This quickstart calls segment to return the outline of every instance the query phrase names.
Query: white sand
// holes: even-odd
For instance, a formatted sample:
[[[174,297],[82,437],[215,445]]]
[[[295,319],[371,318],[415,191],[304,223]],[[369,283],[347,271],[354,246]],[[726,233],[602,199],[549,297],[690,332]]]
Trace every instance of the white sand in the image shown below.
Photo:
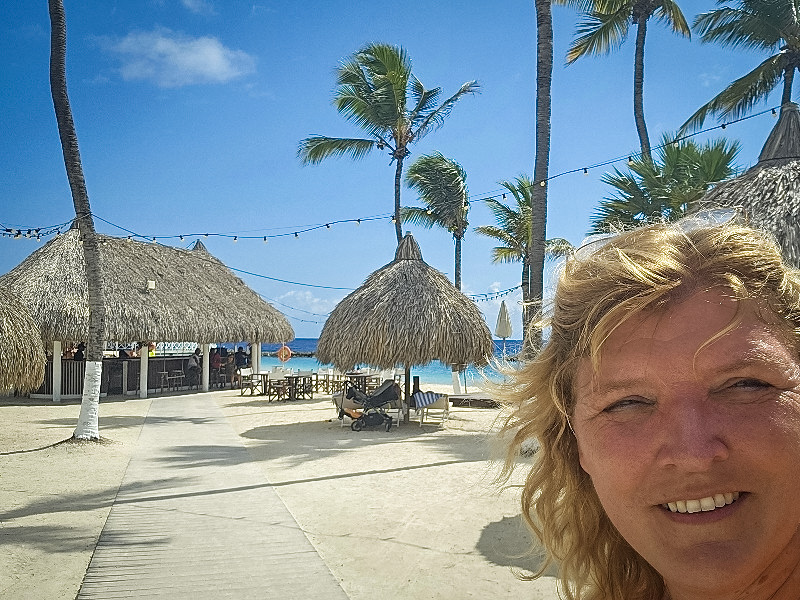
[[[518,489],[499,490],[491,483],[498,467],[489,461],[490,429],[498,411],[492,409],[454,408],[445,425],[412,423],[387,432],[380,429],[357,432],[341,427],[329,398],[275,404],[227,390],[211,393],[230,423],[352,600],[379,598],[519,598],[552,600],[557,597],[551,575],[530,583],[516,578],[510,568],[531,569],[537,561],[523,556],[530,539],[519,520]],[[56,405],[45,402],[0,400],[3,425],[0,434],[0,599],[64,600],[75,596],[141,428],[150,400],[104,401],[101,405],[101,434],[114,443],[47,446],[70,437],[79,413],[78,403]],[[422,386],[426,390],[453,392],[449,386]]]

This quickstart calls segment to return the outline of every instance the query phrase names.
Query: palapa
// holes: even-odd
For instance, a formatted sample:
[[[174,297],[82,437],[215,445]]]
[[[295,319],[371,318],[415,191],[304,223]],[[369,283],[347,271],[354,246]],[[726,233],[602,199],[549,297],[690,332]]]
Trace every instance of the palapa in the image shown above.
[[[190,341],[205,343],[226,341],[281,342],[293,339],[294,333],[286,318],[245,284],[198,242],[193,250],[185,250],[154,243],[145,243],[129,239],[98,235],[106,308],[106,340],[120,342],[143,341]],[[79,230],[71,229],[33,253],[11,271],[0,278],[0,285],[13,289],[21,301],[27,306],[45,342],[86,340],[88,332],[88,295]]]
[[[395,260],[370,275],[362,286],[344,298],[331,313],[324,326],[317,344],[317,357],[320,362],[332,364],[343,372],[362,364],[384,369],[424,365],[436,360],[449,364],[465,364],[486,365],[493,352],[491,333],[475,303],[455,288],[446,276],[423,261],[419,247],[411,234],[406,234],[397,248]]]
[[[740,176],[720,184],[704,196],[699,202],[699,206],[725,206],[739,209],[750,225],[772,234],[783,250],[785,258],[796,266],[800,266],[800,222],[797,217],[800,212],[800,111],[795,103],[783,104],[780,116],[769,136],[759,157],[759,162]]]
[[[38,388],[43,381],[45,370],[45,358],[43,342],[38,327],[22,303],[7,290],[0,287],[0,393],[15,389],[23,392]]]

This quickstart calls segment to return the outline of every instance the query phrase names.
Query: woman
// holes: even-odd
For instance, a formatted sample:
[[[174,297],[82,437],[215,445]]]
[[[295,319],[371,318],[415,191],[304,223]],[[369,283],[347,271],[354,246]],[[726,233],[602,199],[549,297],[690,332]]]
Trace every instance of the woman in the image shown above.
[[[800,599],[800,272],[784,264],[778,247],[763,234],[732,222],[717,224],[694,219],[632,231],[579,250],[566,264],[554,298],[548,342],[537,357],[520,371],[507,392],[513,408],[505,429],[513,435],[504,473],[514,470],[521,447],[535,438],[539,446],[522,494],[523,515],[544,544],[550,560],[558,562],[563,595],[570,599],[771,600]]]

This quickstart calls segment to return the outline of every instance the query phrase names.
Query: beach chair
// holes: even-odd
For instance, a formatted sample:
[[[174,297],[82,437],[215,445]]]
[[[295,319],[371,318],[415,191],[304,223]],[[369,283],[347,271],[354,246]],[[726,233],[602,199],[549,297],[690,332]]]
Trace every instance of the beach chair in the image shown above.
[[[449,399],[447,394],[439,394],[430,391],[426,392],[418,391],[411,395],[414,402],[416,415],[419,420],[420,428],[430,415],[430,410],[439,411],[442,425],[449,417]]]

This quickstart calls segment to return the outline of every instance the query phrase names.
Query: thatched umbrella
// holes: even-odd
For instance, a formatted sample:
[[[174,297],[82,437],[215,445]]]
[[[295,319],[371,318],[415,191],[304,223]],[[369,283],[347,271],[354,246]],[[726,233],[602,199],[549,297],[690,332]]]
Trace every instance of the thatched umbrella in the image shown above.
[[[436,360],[451,364],[467,364],[486,365],[493,352],[493,344],[490,332],[481,313],[473,301],[457,290],[447,277],[424,262],[418,245],[410,234],[406,234],[397,248],[395,260],[370,275],[362,286],[344,298],[331,313],[324,326],[317,344],[317,359],[323,363],[329,363],[344,371],[363,363],[381,369],[406,367],[406,396],[410,393],[409,367],[424,365]]]
[[[45,354],[39,329],[24,306],[7,290],[0,288],[0,393],[13,389],[24,391],[38,388],[43,381],[45,369]]]
[[[201,343],[228,341],[284,342],[293,339],[294,333],[286,318],[246,285],[198,242],[192,251],[122,238],[99,235],[106,314],[105,340],[122,342],[139,341],[195,341]],[[86,340],[88,333],[88,295],[79,230],[72,229],[34,252],[10,272],[0,277],[0,284],[14,290],[37,324],[45,341],[70,340]]]
[[[757,164],[738,177],[718,185],[701,199],[699,205],[704,206],[726,206],[740,209],[751,225],[771,233],[783,249],[785,258],[796,266],[800,266],[800,222],[797,217],[800,212],[800,111],[795,103],[783,104],[780,116],[762,150]]]

